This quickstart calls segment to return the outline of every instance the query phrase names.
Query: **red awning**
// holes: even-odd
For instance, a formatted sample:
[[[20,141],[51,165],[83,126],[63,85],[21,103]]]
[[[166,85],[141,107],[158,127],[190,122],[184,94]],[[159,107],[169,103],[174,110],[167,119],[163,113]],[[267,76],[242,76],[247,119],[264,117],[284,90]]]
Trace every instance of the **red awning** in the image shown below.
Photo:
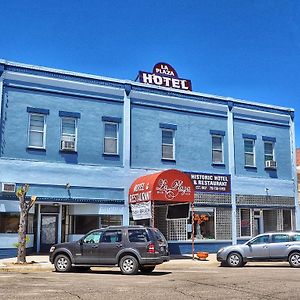
[[[131,186],[129,190],[129,204],[139,203],[143,202],[152,201],[159,201],[169,203],[179,203],[194,202],[194,186],[189,177],[184,173],[178,170],[172,169],[140,177],[135,180]]]

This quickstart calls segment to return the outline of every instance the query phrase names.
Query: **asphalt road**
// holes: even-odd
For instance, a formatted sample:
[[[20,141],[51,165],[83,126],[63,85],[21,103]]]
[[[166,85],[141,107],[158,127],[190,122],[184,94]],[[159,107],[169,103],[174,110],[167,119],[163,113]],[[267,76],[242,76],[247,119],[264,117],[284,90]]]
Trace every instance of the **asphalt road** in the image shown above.
[[[178,268],[168,269],[166,264],[163,268],[159,268],[150,275],[123,276],[117,268],[108,269],[96,268],[87,273],[74,273],[62,274],[51,271],[13,272],[0,272],[0,299],[110,299],[149,299],[153,300],[158,299],[225,299],[300,299],[300,269],[290,268],[287,263],[273,264],[275,263],[257,264],[252,263],[242,268],[222,268],[215,265],[208,267],[201,267],[190,265],[184,270]]]

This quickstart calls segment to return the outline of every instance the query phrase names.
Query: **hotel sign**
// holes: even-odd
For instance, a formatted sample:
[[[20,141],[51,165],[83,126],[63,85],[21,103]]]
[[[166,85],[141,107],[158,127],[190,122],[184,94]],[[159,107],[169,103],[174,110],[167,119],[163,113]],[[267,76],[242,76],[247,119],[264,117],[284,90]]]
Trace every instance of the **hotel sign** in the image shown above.
[[[139,81],[143,83],[156,85],[159,86],[168,87],[177,89],[186,90],[192,91],[192,88],[191,81],[187,79],[182,79],[178,77],[177,73],[174,68],[170,65],[166,63],[157,63],[153,68],[153,69],[152,73],[150,73],[142,71],[139,72]]]
[[[188,173],[193,183],[195,188],[195,192],[210,193],[231,193],[231,176],[229,175],[218,174],[198,173]]]

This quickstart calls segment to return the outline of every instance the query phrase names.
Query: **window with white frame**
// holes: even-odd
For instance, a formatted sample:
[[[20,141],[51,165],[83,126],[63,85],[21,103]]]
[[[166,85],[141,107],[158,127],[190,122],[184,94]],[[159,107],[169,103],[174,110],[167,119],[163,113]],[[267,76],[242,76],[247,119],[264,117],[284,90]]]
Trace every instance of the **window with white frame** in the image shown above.
[[[118,129],[119,125],[118,123],[110,122],[105,122],[104,125],[104,154],[117,155],[118,155]]]
[[[255,160],[255,140],[253,139],[244,139],[244,160],[245,166],[253,167],[256,165]]]
[[[251,235],[251,210],[249,209],[240,209],[240,236],[243,237],[250,237]]]
[[[77,149],[77,118],[66,117],[62,117],[61,120],[61,150],[76,151]]]
[[[162,159],[171,160],[175,160],[175,131],[171,129],[162,129]]]
[[[268,141],[264,141],[264,160],[267,161],[275,161],[274,144],[274,142]]]
[[[44,114],[30,113],[29,116],[29,120],[28,141],[28,147],[35,148],[45,149],[45,144],[46,124],[46,117]]]
[[[223,151],[223,136],[219,135],[212,135],[212,162],[217,164],[221,164],[224,162]]]

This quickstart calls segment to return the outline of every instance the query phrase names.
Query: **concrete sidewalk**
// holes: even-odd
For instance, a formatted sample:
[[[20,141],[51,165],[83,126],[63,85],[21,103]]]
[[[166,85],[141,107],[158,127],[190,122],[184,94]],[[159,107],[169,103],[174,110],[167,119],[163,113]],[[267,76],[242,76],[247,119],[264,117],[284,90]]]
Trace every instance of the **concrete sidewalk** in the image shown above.
[[[27,263],[23,265],[17,264],[16,265],[17,257],[11,258],[0,259],[0,272],[40,272],[47,272],[54,271],[54,267],[49,261],[49,255],[30,255],[26,257]],[[195,256],[194,260],[192,259],[192,255],[176,256],[172,256],[170,261],[157,266],[156,269],[159,270],[179,270],[196,269],[206,267],[216,267],[220,264],[216,260],[216,254],[210,254],[206,260],[200,260]],[[97,267],[98,271],[100,269],[107,270],[107,268],[112,269],[112,267]]]

